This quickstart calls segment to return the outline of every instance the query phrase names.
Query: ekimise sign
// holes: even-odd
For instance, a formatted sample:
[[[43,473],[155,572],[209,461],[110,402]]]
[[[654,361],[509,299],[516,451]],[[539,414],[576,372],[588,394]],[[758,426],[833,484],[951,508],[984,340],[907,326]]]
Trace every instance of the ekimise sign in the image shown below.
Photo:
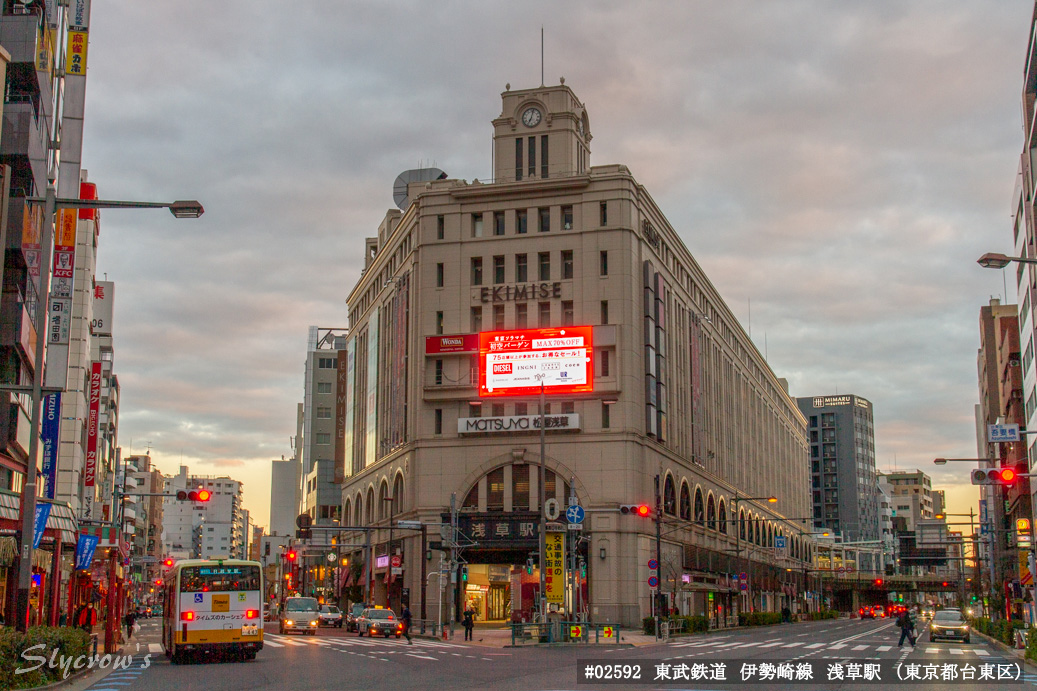
[[[480,397],[538,395],[543,381],[546,394],[584,393],[593,391],[592,326],[545,329],[483,332],[479,334],[479,393]]]

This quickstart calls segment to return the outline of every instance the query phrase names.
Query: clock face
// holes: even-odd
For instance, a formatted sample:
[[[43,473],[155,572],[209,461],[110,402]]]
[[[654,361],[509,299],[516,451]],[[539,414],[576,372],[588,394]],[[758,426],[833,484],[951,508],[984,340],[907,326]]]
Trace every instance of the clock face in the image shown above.
[[[541,120],[541,113],[536,107],[530,107],[525,110],[522,115],[522,123],[529,127],[535,127]]]

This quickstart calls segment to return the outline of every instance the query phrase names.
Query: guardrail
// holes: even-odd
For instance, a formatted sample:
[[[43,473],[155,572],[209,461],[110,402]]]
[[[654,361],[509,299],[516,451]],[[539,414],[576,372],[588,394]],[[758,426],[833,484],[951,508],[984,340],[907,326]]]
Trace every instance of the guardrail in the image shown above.
[[[620,641],[620,629],[619,625],[578,622],[557,621],[546,623],[517,623],[511,624],[513,646],[548,643],[601,644],[618,645]]]

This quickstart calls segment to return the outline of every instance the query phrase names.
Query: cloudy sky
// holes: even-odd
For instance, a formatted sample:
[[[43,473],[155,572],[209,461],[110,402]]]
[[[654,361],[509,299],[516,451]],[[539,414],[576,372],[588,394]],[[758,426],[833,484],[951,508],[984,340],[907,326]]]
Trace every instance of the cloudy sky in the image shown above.
[[[967,512],[973,495],[962,467],[935,468],[934,456],[974,456],[978,308],[1005,292],[1002,272],[981,269],[974,261],[985,251],[1012,252],[1011,203],[1022,139],[1019,98],[1033,2],[964,0],[839,2],[390,2],[241,0],[157,2],[103,0],[92,4],[83,164],[104,199],[200,199],[207,211],[198,221],[175,221],[167,212],[111,211],[103,213],[98,275],[115,281],[116,370],[122,385],[120,441],[125,453],[150,452],[167,473],[183,462],[199,473],[227,473],[246,482],[245,504],[264,525],[269,512],[269,460],[289,454],[297,403],[302,399],[307,326],[346,326],[345,296],[359,276],[364,244],[392,203],[392,182],[402,170],[432,163],[458,178],[491,178],[491,120],[500,113],[500,91],[540,85],[540,29],[545,27],[544,81],[554,84],[562,75],[587,107],[594,135],[591,164],[625,163],[649,191],[794,396],[855,393],[874,402],[878,467],[923,468],[952,496],[954,510]]]

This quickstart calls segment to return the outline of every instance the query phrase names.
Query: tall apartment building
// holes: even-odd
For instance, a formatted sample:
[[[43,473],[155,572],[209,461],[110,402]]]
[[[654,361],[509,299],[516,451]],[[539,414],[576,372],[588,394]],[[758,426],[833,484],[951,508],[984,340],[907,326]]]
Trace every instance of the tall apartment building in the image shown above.
[[[991,459],[983,466],[990,467],[1012,466],[1024,471],[1028,466],[1027,442],[988,442],[987,427],[996,423],[1025,425],[1026,415],[1023,397],[1024,385],[1018,313],[1015,305],[1002,305],[998,299],[993,299],[979,310],[980,345],[977,355],[979,398],[977,426],[979,457]],[[1011,487],[981,486],[982,513],[989,519],[987,535],[994,537],[989,544],[995,577],[999,585],[992,590],[1001,594],[1008,588],[1031,580],[1020,565],[1020,554],[1009,528],[1014,528],[1016,518],[1032,518],[1030,478],[1020,477]],[[1017,603],[1017,614],[1022,615],[1024,608]]]
[[[1021,96],[1023,143],[1013,200],[1013,241],[1016,257],[1037,258],[1037,224],[1035,210],[1037,203],[1037,173],[1034,169],[1037,155],[1037,42],[1037,5],[1036,3],[1030,23],[1030,31],[1026,49]],[[1037,337],[1037,264],[1018,263],[1010,266],[1016,281],[1019,337],[1019,349],[1021,353],[1023,416],[1026,430],[1037,430],[1037,363],[1034,356]],[[1032,470],[1037,467],[1037,435],[1026,435],[1028,466]],[[1037,487],[1037,483],[1030,483],[1031,494]],[[1031,496],[1031,506],[1037,505],[1037,501]]]
[[[892,493],[892,520],[895,533],[915,532],[920,520],[934,518],[931,478],[920,470],[912,471],[895,471],[884,473],[880,471],[878,475],[880,479],[889,485]]]
[[[240,557],[248,551],[242,524],[243,512],[241,504],[242,483],[225,476],[201,476],[189,475],[187,467],[181,466],[178,474],[165,479],[165,493],[174,493],[180,490],[190,491],[205,488],[213,494],[208,502],[180,501],[173,497],[165,497],[163,505],[163,540],[168,555],[178,558]]]
[[[0,155],[5,177],[4,194],[11,192],[3,230],[2,290],[0,297],[0,368],[3,383],[32,385],[34,376],[46,374],[43,385],[64,390],[68,377],[70,339],[74,337],[71,320],[75,307],[90,299],[78,289],[79,273],[73,271],[73,261],[78,262],[79,244],[75,236],[76,212],[59,212],[52,259],[43,267],[43,256],[51,257],[50,247],[42,247],[43,206],[27,199],[44,197],[49,179],[55,181],[57,197],[76,198],[80,193],[80,167],[86,72],[85,53],[90,3],[66,3],[55,0],[39,0],[32,2],[4,2],[0,11],[0,41],[11,58],[7,68]],[[25,476],[32,402],[27,394],[0,393],[5,412],[0,418],[0,488],[20,490]],[[82,466],[58,476],[56,453],[59,432],[48,427],[41,467],[43,496],[70,502],[77,515],[85,515],[78,482]],[[50,334],[37,320],[36,309],[41,293],[41,277],[55,277],[50,286],[51,299],[46,308],[56,323]],[[54,398],[48,404],[61,427],[68,427],[67,414]],[[47,342],[46,367],[40,373],[35,366],[36,346]],[[99,474],[93,470],[88,485],[95,497],[103,496],[102,482],[94,482]],[[61,142],[60,160],[50,142]],[[109,476],[107,486],[110,491],[114,480]]]
[[[331,525],[340,518],[341,498],[340,478],[335,478],[335,455],[337,446],[335,417],[336,407],[336,384],[339,373],[338,350],[345,348],[347,330],[310,326],[308,335],[303,409],[303,424],[301,464],[301,502],[296,515],[303,513],[310,515],[316,525]]]
[[[653,523],[618,511],[621,504],[655,502],[656,482],[668,530],[661,541],[662,593],[679,611],[725,618],[739,611],[805,604],[803,575],[813,548],[808,526],[784,518],[806,517],[810,508],[808,453],[804,417],[669,222],[625,165],[590,166],[591,119],[571,88],[563,84],[501,93],[502,108],[493,120],[494,180],[466,182],[433,170],[401,174],[395,196],[399,210],[390,210],[365,246],[365,271],[347,297],[350,330],[344,348],[338,351],[339,393],[345,395],[341,498],[345,522],[381,528],[371,535],[371,558],[359,583],[377,604],[399,605],[408,589],[413,611],[423,595],[421,536],[388,528],[395,519],[442,522],[456,504],[460,530],[478,544],[464,550],[469,581],[454,586],[455,617],[467,603],[485,620],[530,616],[539,575],[526,575],[526,558],[538,550],[541,464],[545,497],[566,506],[572,496],[585,510],[588,539],[577,547],[587,571],[579,580],[588,617],[634,625],[652,610],[647,565],[656,550]],[[563,394],[549,387],[543,409],[532,386],[520,396],[495,395],[486,381],[489,343],[496,349],[582,347],[569,364],[537,373],[575,383]],[[530,360],[492,369],[491,375],[531,377]],[[363,538],[351,537],[341,551],[353,563],[364,562]],[[729,577],[751,571],[751,586],[741,595]],[[539,443],[541,412],[548,427],[543,455]],[[748,499],[773,495],[777,504]],[[429,591],[429,609],[440,600]]]
[[[863,397],[848,395],[801,397],[796,401],[807,422],[807,432],[809,436],[813,524],[815,529],[827,529],[841,534],[845,541],[870,541],[879,539],[878,491],[874,449],[874,428],[872,404]]]
[[[287,459],[271,461],[271,490],[269,535],[278,536],[294,536],[296,528],[295,521],[300,512],[301,491],[300,476],[301,461],[296,457]],[[301,419],[302,406],[300,404],[298,412]]]
[[[137,575],[133,580],[146,584],[160,577],[163,568],[161,562],[164,556],[162,537],[163,496],[141,497],[129,496],[124,499],[124,519],[127,525],[124,531],[131,543],[131,573]],[[132,455],[123,459],[126,477],[127,492],[153,494],[164,492],[164,475],[152,466],[149,455]]]

